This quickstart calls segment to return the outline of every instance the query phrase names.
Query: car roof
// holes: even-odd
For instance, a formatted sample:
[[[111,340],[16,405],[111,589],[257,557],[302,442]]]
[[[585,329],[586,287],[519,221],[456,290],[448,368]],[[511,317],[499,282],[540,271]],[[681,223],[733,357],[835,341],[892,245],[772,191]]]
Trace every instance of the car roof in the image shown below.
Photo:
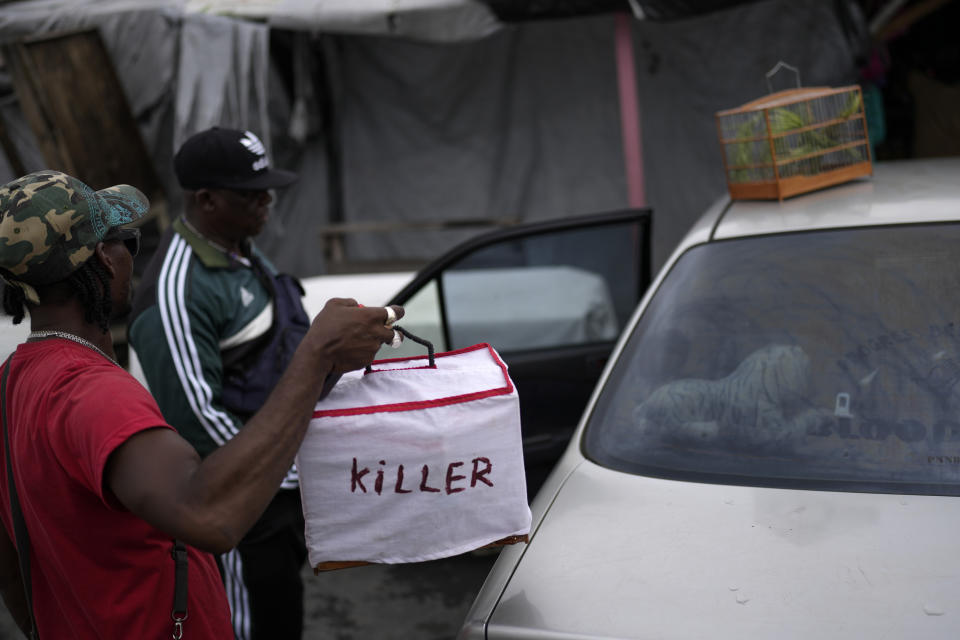
[[[779,201],[731,201],[727,196],[714,204],[692,228],[682,244],[684,248],[701,242],[759,235],[836,228],[960,220],[960,157],[875,163],[873,175],[840,185]]]

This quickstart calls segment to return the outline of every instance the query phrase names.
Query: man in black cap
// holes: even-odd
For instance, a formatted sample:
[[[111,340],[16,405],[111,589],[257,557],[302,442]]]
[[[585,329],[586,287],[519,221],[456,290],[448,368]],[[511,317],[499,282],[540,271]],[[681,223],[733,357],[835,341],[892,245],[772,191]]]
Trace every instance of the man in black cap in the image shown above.
[[[310,324],[301,303],[302,289],[294,278],[277,272],[250,240],[261,232],[269,215],[270,190],[289,185],[297,179],[296,174],[271,168],[264,144],[251,132],[215,127],[189,137],[174,157],[174,169],[185,196],[184,214],[167,230],[146,270],[136,296],[129,324],[129,341],[137,355],[149,386],[165,417],[205,457],[234,437],[262,406]],[[304,527],[296,467],[292,467],[264,514],[236,549],[220,557],[237,640],[301,638],[303,617],[303,586],[300,573],[305,561]]]

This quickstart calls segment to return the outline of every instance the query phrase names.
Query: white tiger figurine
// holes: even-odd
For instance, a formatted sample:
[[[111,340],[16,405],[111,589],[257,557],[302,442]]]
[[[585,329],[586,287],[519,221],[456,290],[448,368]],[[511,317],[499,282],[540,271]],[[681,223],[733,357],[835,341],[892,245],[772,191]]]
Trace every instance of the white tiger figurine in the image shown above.
[[[796,435],[804,435],[809,425],[822,418],[822,412],[800,409],[810,389],[810,360],[800,346],[770,345],[753,352],[729,375],[718,380],[684,379],[673,381],[658,388],[633,411],[635,422],[649,434],[651,429],[659,430],[664,441],[678,443],[707,444],[719,438],[734,438],[733,442],[754,447],[786,445]]]

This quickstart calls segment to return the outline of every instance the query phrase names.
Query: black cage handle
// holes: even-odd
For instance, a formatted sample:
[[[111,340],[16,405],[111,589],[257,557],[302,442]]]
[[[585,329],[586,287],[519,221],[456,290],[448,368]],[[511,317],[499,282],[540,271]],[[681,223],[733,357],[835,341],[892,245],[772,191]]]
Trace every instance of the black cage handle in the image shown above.
[[[398,331],[407,339],[409,339],[427,348],[429,365],[432,369],[435,367],[435,349],[433,343],[417,336],[413,334],[399,325],[393,325],[391,328],[396,331]],[[372,371],[371,365],[367,365],[365,371],[368,373]]]

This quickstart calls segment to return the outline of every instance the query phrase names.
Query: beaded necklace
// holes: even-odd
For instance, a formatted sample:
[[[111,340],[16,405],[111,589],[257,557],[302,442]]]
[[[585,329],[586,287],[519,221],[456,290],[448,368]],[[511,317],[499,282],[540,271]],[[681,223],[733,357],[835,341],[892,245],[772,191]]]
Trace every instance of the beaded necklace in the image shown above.
[[[27,341],[36,341],[54,337],[69,340],[89,348],[95,351],[114,364],[119,366],[118,362],[94,344],[83,338],[74,334],[65,331],[53,330],[32,331],[28,336]]]

